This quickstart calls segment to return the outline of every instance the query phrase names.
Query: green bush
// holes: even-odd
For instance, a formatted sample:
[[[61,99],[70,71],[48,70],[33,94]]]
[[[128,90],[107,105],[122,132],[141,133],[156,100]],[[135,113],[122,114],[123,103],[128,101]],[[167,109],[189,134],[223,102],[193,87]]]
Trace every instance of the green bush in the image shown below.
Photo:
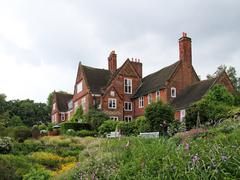
[[[24,158],[25,157],[20,156],[16,156],[8,154],[9,155],[0,155],[0,175],[1,175],[0,179],[9,180],[15,180],[22,179],[23,175],[25,175],[30,169],[33,165]]]
[[[98,129],[99,134],[103,135],[109,133],[113,131],[115,131],[117,125],[117,121],[109,120],[105,121],[104,121],[100,127]]]
[[[153,131],[159,131],[163,125],[164,120],[167,124],[170,124],[174,119],[174,111],[172,107],[168,104],[166,104],[160,101],[157,102],[154,102],[147,106],[146,110],[145,111],[145,116],[150,125],[150,130]]]
[[[137,129],[137,128],[134,121],[128,122],[123,121],[119,121],[117,124],[117,129],[119,130],[121,134],[127,136],[136,135],[138,134]]]
[[[82,123],[84,119],[84,112],[82,106],[78,107],[76,111],[70,120],[70,122],[78,122]]]
[[[97,133],[94,131],[84,130],[80,130],[82,131],[78,131],[76,132],[77,136],[82,137],[92,136],[96,136]]]
[[[37,125],[34,125],[32,128],[32,137],[36,139],[39,138],[40,134],[40,131]]]
[[[89,124],[85,123],[77,123],[67,122],[62,124],[61,125],[61,132],[65,133],[68,129],[71,129],[75,131],[86,130],[90,130],[91,128]]]
[[[92,126],[90,127],[94,130],[95,130],[99,129],[97,128],[100,127],[103,122],[109,119],[109,117],[103,112],[99,110],[95,109],[90,109],[86,115],[86,122]]]
[[[137,133],[145,132],[149,132],[150,130],[150,124],[149,123],[144,116],[142,116],[138,117],[135,121],[135,124],[137,129]]]
[[[31,137],[32,135],[30,128],[23,126],[21,127],[17,127],[14,132],[15,139],[20,142],[22,142],[27,139]]]
[[[10,152],[12,148],[12,139],[9,137],[2,137],[4,138],[0,138],[0,153],[2,154],[6,154]]]
[[[38,169],[31,169],[30,172],[23,176],[23,180],[48,180],[51,176],[51,171],[46,170],[42,168]]]

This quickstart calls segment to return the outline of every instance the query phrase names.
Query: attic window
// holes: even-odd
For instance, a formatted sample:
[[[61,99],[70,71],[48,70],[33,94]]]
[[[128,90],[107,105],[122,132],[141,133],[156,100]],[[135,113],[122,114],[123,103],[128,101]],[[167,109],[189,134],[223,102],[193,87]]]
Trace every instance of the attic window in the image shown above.
[[[56,110],[56,103],[54,103],[53,106],[53,110]]]
[[[129,79],[125,78],[124,81],[124,92],[127,94],[132,94],[132,79]]]
[[[115,92],[114,91],[110,91],[110,96],[115,96]]]
[[[77,86],[77,93],[79,93],[83,90],[83,86],[82,81],[78,83]]]
[[[173,87],[171,89],[171,97],[175,98],[176,96],[176,89],[177,88]]]

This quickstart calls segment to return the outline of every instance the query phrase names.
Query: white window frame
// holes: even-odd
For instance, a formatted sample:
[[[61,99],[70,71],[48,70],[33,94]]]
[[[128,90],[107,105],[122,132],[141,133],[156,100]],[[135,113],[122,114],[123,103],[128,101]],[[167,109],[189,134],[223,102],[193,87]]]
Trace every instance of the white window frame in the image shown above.
[[[128,102],[128,101],[126,101],[124,102],[124,109],[125,111],[132,111],[132,102]],[[128,108],[126,109],[126,105]],[[129,106],[130,105],[130,106]],[[130,108],[129,108],[130,107]]]
[[[148,94],[147,98],[148,96],[148,104],[151,104],[152,102],[152,94]]]
[[[66,113],[60,113],[61,115],[60,119],[61,117],[61,121],[65,121],[65,117],[66,119],[65,114]]]
[[[118,116],[110,116],[110,118],[109,116],[110,120],[118,121],[119,120]]]
[[[126,78],[124,78],[124,93],[127,94],[132,94],[132,79]],[[130,91],[129,92],[128,87],[130,87]]]
[[[144,96],[140,97],[139,98],[139,108],[143,108],[144,106]]]
[[[77,93],[78,93],[82,92],[83,88],[83,82],[81,80],[77,85]]]
[[[124,116],[124,121],[129,122],[131,122],[133,118],[132,117],[132,116],[127,115],[129,116]]]
[[[175,87],[171,87],[171,97],[175,98],[176,96],[176,94],[177,92]],[[174,92],[174,93],[173,94],[173,92]]]
[[[108,108],[111,109],[116,109],[117,107],[117,99],[113,98],[108,98]],[[110,107],[110,104],[112,100],[112,107]],[[113,102],[114,102],[114,103],[113,104]],[[113,106],[114,105],[116,106]]]
[[[181,123],[184,119],[186,115],[186,111],[187,110],[184,109],[180,110],[180,121]]]
[[[156,91],[156,102],[160,101],[161,99],[161,94],[160,90],[158,91]]]

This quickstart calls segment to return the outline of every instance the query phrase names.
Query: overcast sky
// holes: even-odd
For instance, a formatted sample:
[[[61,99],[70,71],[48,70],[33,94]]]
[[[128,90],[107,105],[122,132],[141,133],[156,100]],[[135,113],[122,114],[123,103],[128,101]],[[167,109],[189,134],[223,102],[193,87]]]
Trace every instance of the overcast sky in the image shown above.
[[[214,73],[217,67],[222,64],[234,66],[240,75],[240,9],[240,0],[232,0],[180,0],[106,0],[28,0],[0,0],[0,93],[5,93],[9,99],[32,99],[38,102],[46,102],[48,94],[54,90],[62,90],[72,93],[75,80],[78,62],[80,61],[85,65],[103,68],[107,68],[107,58],[111,50],[115,50],[118,55],[118,67],[128,58],[138,58],[143,64],[144,76],[178,60],[178,40],[183,32],[187,32],[188,36],[192,38],[193,64],[197,73],[205,80],[206,75]]]

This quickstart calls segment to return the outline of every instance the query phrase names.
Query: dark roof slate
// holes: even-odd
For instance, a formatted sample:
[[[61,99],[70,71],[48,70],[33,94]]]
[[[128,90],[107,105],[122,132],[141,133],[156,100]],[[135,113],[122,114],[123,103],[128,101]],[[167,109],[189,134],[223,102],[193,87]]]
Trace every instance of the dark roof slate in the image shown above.
[[[58,109],[60,112],[67,112],[68,110],[68,103],[71,99],[72,101],[73,95],[64,93],[55,92],[56,102]]]
[[[183,90],[177,96],[171,103],[175,109],[180,110],[180,109],[184,109],[188,107],[195,102],[199,101],[206,93],[215,83],[216,82],[216,78],[213,78],[213,79],[201,81],[192,85],[187,87]]]
[[[86,80],[91,92],[94,94],[99,94],[101,93],[101,89],[105,87],[108,83],[108,82],[111,78],[112,74],[111,75],[111,71],[108,70],[95,68],[82,65]]]
[[[142,79],[142,83],[138,90],[136,92],[133,96],[133,98],[141,97],[142,96],[147,95],[147,94],[158,90],[161,89],[165,88],[165,82],[170,79],[171,76],[175,71],[180,62],[180,61],[175,62],[175,63],[160,70],[147,76]]]

